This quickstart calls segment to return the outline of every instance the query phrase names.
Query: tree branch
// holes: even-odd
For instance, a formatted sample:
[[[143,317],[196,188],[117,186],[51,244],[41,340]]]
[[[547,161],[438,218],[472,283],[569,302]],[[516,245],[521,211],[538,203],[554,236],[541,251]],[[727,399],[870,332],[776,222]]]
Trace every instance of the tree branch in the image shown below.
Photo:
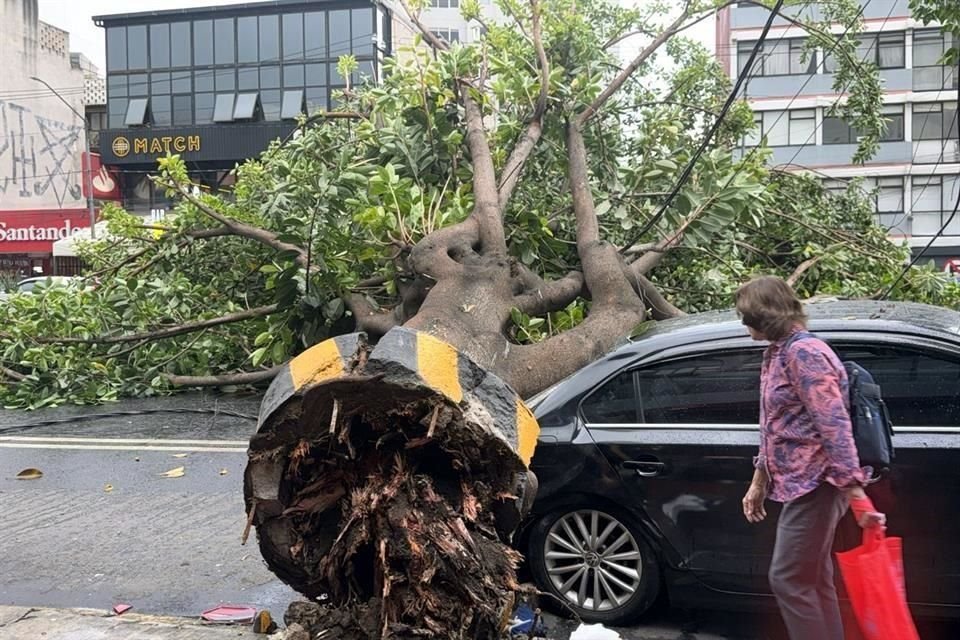
[[[92,338],[64,337],[36,337],[31,339],[40,344],[115,344],[167,338],[190,333],[208,328],[265,316],[275,313],[278,309],[278,305],[273,304],[245,310],[209,319],[191,322],[141,333],[116,336],[103,336]]]
[[[540,90],[531,119],[510,155],[502,173],[499,188],[499,201],[501,212],[505,211],[510,199],[522,173],[523,168],[539,140],[542,133],[542,123],[549,95],[549,62],[543,44],[540,20],[540,8],[538,0],[531,0],[532,18],[532,39],[537,55],[540,74]]]
[[[401,319],[397,316],[401,306],[386,310],[379,310],[374,307],[365,296],[358,294],[348,294],[345,299],[346,304],[355,318],[358,330],[364,331],[376,338],[384,335],[391,329],[402,324]]]
[[[255,384],[272,380],[282,370],[284,365],[279,365],[268,370],[211,376],[197,376],[163,375],[174,386],[216,386],[239,385]]]
[[[507,250],[500,205],[500,201],[493,159],[483,122],[482,109],[470,94],[470,85],[461,81],[460,93],[465,112],[466,126],[466,141],[470,152],[473,169],[474,209],[469,216],[477,220],[479,227],[478,231],[482,252],[495,254],[506,255]]]
[[[0,366],[0,374],[13,380],[17,382],[21,382],[25,380],[27,376],[4,366]]]
[[[575,123],[578,127],[582,127],[632,75],[654,52],[675,34],[680,32],[684,27],[684,23],[690,15],[686,8],[681,14],[667,29],[662,32],[628,65],[621,72],[586,109],[577,116]]]

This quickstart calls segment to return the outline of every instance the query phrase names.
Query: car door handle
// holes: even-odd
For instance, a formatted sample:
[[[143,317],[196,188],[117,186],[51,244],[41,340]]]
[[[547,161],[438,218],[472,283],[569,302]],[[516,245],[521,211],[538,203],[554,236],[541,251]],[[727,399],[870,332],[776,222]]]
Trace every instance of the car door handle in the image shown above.
[[[623,468],[637,471],[638,476],[647,477],[654,477],[659,475],[665,471],[666,467],[665,463],[659,461],[629,460],[622,463]]]

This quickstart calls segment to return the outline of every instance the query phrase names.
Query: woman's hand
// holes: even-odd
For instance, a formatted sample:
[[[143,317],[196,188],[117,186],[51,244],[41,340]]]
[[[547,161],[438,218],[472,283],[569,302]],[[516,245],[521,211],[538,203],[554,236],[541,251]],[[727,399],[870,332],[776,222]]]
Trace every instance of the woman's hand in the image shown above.
[[[886,515],[877,511],[873,503],[860,486],[847,491],[851,509],[858,525],[864,529],[878,528],[882,531],[886,530]]]
[[[760,523],[766,516],[764,502],[766,498],[766,487],[752,482],[742,501],[744,514],[747,520],[751,523]]]

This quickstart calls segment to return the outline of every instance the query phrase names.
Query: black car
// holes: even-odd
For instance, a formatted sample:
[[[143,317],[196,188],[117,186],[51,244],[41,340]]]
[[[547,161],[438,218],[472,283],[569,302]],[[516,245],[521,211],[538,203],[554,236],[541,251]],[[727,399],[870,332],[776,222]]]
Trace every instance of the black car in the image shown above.
[[[529,401],[543,429],[532,464],[541,484],[536,503],[519,539],[538,587],[557,595],[585,620],[622,624],[641,615],[664,593],[675,606],[726,607],[770,601],[767,576],[779,506],[768,501],[768,518],[758,526],[746,523],[740,504],[753,472],[752,459],[758,448],[759,375],[764,344],[752,341],[733,312],[714,312],[656,323],[626,344]],[[844,360],[854,360],[871,372],[880,384],[895,425],[896,463],[868,492],[889,520],[888,535],[903,536],[908,597],[918,613],[960,612],[960,376],[960,313],[911,303],[832,301],[808,305],[809,329],[828,341]],[[860,531],[848,515],[838,529],[837,550],[859,545]]]

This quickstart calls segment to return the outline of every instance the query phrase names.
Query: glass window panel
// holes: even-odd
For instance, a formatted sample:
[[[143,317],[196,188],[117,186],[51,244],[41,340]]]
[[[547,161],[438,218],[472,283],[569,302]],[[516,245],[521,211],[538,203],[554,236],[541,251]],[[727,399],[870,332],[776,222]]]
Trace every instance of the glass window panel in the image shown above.
[[[805,44],[803,40],[795,39],[790,41],[790,74],[810,74],[814,73],[815,67],[815,59],[812,53],[805,57]],[[806,62],[802,61],[806,58]]]
[[[304,97],[304,93],[303,89],[285,90],[283,94],[281,117],[283,119],[294,119],[303,112]]]
[[[634,376],[632,371],[626,371],[619,374],[594,392],[584,400],[581,406],[586,422],[593,424],[637,424],[640,420],[634,382]]]
[[[885,130],[881,137],[881,141],[885,142],[898,141],[902,141],[905,139],[903,106],[897,105],[895,106],[888,106],[883,108],[883,113],[884,117],[887,121]]]
[[[904,203],[904,190],[902,180],[897,178],[895,183],[891,182],[880,186],[877,195],[877,211],[881,213],[898,212],[902,212]]]
[[[307,64],[305,67],[305,77],[306,85],[311,86],[323,85],[327,84],[326,65],[324,64]]]
[[[280,120],[282,104],[282,92],[279,90],[267,90],[261,92],[261,103],[265,120]]]
[[[257,16],[250,17],[239,17],[237,20],[237,32],[238,48],[237,57],[239,63],[255,63],[259,61],[258,44]]]
[[[328,108],[328,95],[326,87],[308,87],[305,91],[307,106],[307,114],[313,114],[319,111],[326,111]]]
[[[194,74],[194,90],[197,92],[209,92],[214,91],[215,87],[214,80],[214,71],[210,69],[195,71]]]
[[[877,45],[877,39],[875,35],[871,35],[861,34],[859,37],[859,42],[857,46],[856,56],[858,61],[867,62],[875,62]]]
[[[786,113],[782,111],[768,111],[763,113],[764,123],[764,134],[767,138],[767,144],[770,146],[784,146],[789,144],[789,134],[790,124]]]
[[[830,116],[825,116],[823,120],[823,144],[846,144],[850,143],[853,136],[853,133],[848,125],[842,118]]]
[[[932,105],[914,104],[912,121],[913,131],[913,140],[939,140],[943,138],[943,119],[942,108],[938,105]]]
[[[374,15],[374,11],[372,7],[368,8],[352,9],[351,14],[352,51],[355,56],[372,56],[374,52],[374,27],[373,23]]]
[[[299,60],[303,58],[304,42],[303,15],[299,13],[292,13],[282,15],[282,30],[283,52],[284,60]]]
[[[750,42],[739,42],[737,52],[738,50],[737,62],[738,60],[738,76],[742,75],[745,68],[754,44]],[[762,75],[755,71],[754,75]]]
[[[247,120],[253,119],[256,113],[258,93],[240,93],[237,97],[233,118]]]
[[[260,51],[260,62],[278,62],[280,59],[280,36],[279,31],[280,27],[279,16],[275,15],[268,15],[259,17]]]
[[[108,102],[108,115],[110,128],[119,128],[124,126],[124,122],[128,105],[128,100],[124,97],[119,98],[110,98]]]
[[[940,212],[942,201],[940,177],[915,177],[912,182],[912,212]]]
[[[171,74],[168,72],[161,72],[159,73],[150,73],[151,87],[151,93],[155,95],[162,94],[171,94]]]
[[[174,23],[170,26],[171,58],[171,66],[176,67],[185,67],[191,65],[191,51],[190,22],[180,22]]]
[[[140,126],[145,123],[146,115],[149,102],[147,98],[137,98],[129,101],[124,121],[124,126]]]
[[[350,26],[350,10],[335,10],[329,12],[329,30],[330,34],[329,51],[329,57],[335,59],[342,55],[346,55],[350,54],[351,35]]]
[[[939,90],[943,87],[944,71],[943,67],[925,67],[921,68],[915,67],[913,70],[914,90]]]
[[[127,32],[128,68],[133,69],[145,69],[147,66],[147,32],[145,24],[138,26],[129,26]]]
[[[327,58],[327,47],[326,14],[323,12],[304,13],[304,37],[305,57],[309,59],[323,59]],[[345,37],[349,38],[348,33]]]
[[[280,70],[279,66],[260,67],[260,88],[266,88],[270,89],[279,88],[281,85]]]
[[[216,89],[217,93],[235,90],[236,86],[235,69],[231,68],[229,69],[219,69],[215,71],[216,85]]]
[[[879,40],[878,65],[881,68],[903,68],[905,65],[905,35],[901,34],[881,35]]]
[[[238,69],[238,89],[242,91],[247,91],[259,88],[259,67],[246,67]]]
[[[764,75],[786,75],[790,73],[790,60],[789,41],[783,41],[764,46],[764,59],[763,63]]]
[[[215,105],[215,98],[213,93],[199,93],[195,95],[195,124],[199,125],[204,124],[209,124],[213,122],[213,118]]]
[[[147,74],[131,74],[129,77],[129,95],[133,97],[149,95],[149,83]]]
[[[229,122],[233,120],[235,98],[235,94],[230,93],[228,94],[217,94],[216,99],[213,117],[213,122]]]
[[[746,146],[755,147],[761,144],[763,132],[762,121],[762,113],[754,113],[754,127],[746,134],[744,142]]]
[[[171,74],[171,78],[172,92],[176,94],[185,94],[192,93],[191,80],[191,72],[187,71],[178,71]]]
[[[283,87],[301,87],[305,85],[305,76],[304,65],[300,64],[298,65],[285,65],[283,68]]]
[[[376,81],[374,70],[373,60],[360,60],[358,63],[358,71],[353,75],[356,75],[355,83],[360,84],[366,81]]]
[[[126,97],[128,94],[128,81],[126,75],[109,75],[107,78],[107,88],[108,98],[121,97]]]
[[[233,17],[232,18],[218,19],[214,21],[214,27],[215,35],[214,39],[215,49],[215,64],[234,64],[236,60],[235,51],[235,30]]]
[[[928,352],[901,347],[893,347],[874,345],[851,345],[839,347],[841,357],[845,360],[854,360],[868,370],[883,390],[883,397],[893,423],[899,426],[926,427],[955,427],[960,424],[960,360],[942,353]]]
[[[808,110],[796,110],[790,112],[789,139],[789,145],[804,145],[812,143],[815,137],[815,131],[816,111],[812,109]]]
[[[912,215],[911,228],[914,236],[933,236],[939,232],[942,224],[940,211],[936,212],[914,212]]]
[[[901,236],[912,235],[911,224],[908,217],[905,213],[899,212],[897,213],[881,213],[876,215],[877,224],[888,231],[889,234]]]
[[[761,350],[715,353],[661,363],[637,371],[640,420],[646,423],[713,423],[755,425],[759,424],[759,384],[762,355]]]
[[[170,32],[168,24],[154,24],[150,26],[150,64],[151,68],[168,68],[170,65]]]
[[[112,27],[107,30],[107,71],[119,70],[127,70],[127,36],[125,27]]]
[[[828,50],[825,50],[824,55],[824,73],[835,73],[837,69],[837,61],[835,57],[831,54],[826,52]]]
[[[958,135],[958,119],[957,102],[952,103],[945,103],[943,106],[943,125],[946,132],[945,139],[952,140],[957,140],[960,135]]]
[[[173,125],[188,125],[192,124],[193,114],[193,101],[192,96],[188,95],[173,96]]]
[[[153,123],[158,126],[170,126],[172,123],[171,97],[167,95],[161,96],[153,96],[150,102],[152,118]]]
[[[328,63],[328,80],[331,85],[336,85],[341,87],[345,86],[345,78],[341,76],[337,68],[337,63]]]
[[[939,62],[943,54],[943,39],[939,31],[915,31],[913,43],[913,67],[924,67],[939,66]]]
[[[193,23],[194,64],[199,66],[213,64],[214,60],[213,51],[213,24],[211,20],[202,20]]]

